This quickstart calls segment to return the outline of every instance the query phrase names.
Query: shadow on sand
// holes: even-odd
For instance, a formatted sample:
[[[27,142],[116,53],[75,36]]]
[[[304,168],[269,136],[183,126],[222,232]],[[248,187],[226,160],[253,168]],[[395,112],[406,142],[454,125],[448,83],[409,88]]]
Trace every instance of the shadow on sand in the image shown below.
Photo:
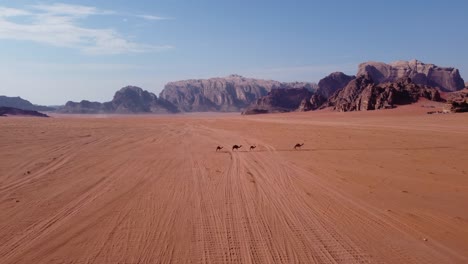
[[[388,148],[339,148],[317,149],[290,149],[260,150],[253,150],[251,151],[247,150],[225,151],[217,151],[220,153],[228,153],[239,152],[245,153],[268,152],[301,152],[324,151],[374,151],[397,150],[404,150],[408,151],[415,150],[428,150],[449,149],[453,149],[453,147],[448,147],[442,146],[440,147],[422,147],[406,148],[402,147]]]

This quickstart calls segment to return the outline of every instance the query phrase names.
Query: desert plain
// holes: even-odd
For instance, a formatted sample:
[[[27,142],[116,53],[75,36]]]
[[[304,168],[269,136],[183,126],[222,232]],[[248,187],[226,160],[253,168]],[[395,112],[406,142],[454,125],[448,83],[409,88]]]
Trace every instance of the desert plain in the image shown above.
[[[418,104],[392,110],[340,113],[326,111],[250,116],[234,114],[196,114],[168,116],[98,116],[57,115],[52,118],[33,118],[11,117],[0,118],[0,264],[25,263],[377,263],[468,263],[468,114],[426,115],[428,109]],[[305,143],[301,150],[293,150],[295,143]],[[233,144],[243,145],[238,151],[230,150]],[[218,145],[225,147],[220,151],[214,151]],[[256,145],[255,150],[249,151],[250,145]]]

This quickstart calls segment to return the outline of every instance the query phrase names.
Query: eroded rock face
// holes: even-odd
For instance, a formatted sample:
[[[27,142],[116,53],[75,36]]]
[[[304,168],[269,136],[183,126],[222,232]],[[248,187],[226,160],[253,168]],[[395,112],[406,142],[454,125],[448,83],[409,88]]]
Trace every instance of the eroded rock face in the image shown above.
[[[446,95],[447,101],[447,108],[450,112],[459,113],[464,112],[468,112],[468,88],[464,89],[456,92],[450,93]]]
[[[368,75],[377,83],[394,82],[402,78],[411,78],[414,83],[437,88],[443,91],[456,91],[464,88],[464,81],[461,77],[458,69],[447,67],[440,67],[433,64],[426,64],[416,60],[410,61],[400,61],[389,64],[378,62],[366,62],[359,65],[358,76],[363,75]]]
[[[10,107],[0,107],[0,116],[7,116],[11,115],[18,116],[23,116],[42,117],[49,117],[48,115],[41,113],[37,111],[31,110],[27,110]]]
[[[311,83],[296,82],[292,83],[283,83],[275,81],[247,78],[237,75],[231,75],[224,78],[217,78],[181,81],[168,83],[160,94],[160,98],[162,98],[177,106],[178,110],[185,112],[199,112],[212,111],[231,112],[240,111],[267,94],[273,89],[304,88],[310,90],[316,89],[316,85]]]
[[[351,81],[355,79],[355,76],[349,76],[341,72],[335,72],[320,80],[318,85],[319,87],[310,100],[309,103],[304,105],[306,109],[314,110],[320,108],[333,94],[342,89]]]
[[[311,104],[311,99],[305,98],[301,101],[301,102],[297,110],[299,112],[304,112],[311,111],[315,109],[312,103]]]
[[[61,109],[58,112],[65,113],[96,114],[97,113],[118,113],[122,114],[143,113],[174,113],[179,112],[175,106],[163,99],[159,98],[154,94],[134,86],[127,86],[116,92],[112,101],[103,103],[96,102],[92,102],[84,100],[78,103],[74,102],[67,102],[65,106]]]
[[[416,102],[421,98],[426,98],[435,101],[440,101],[442,100],[437,89],[428,86],[420,85],[413,83],[410,78],[401,79],[395,82],[376,84],[369,75],[363,75],[352,81],[344,88],[335,94],[327,101],[326,105],[333,107],[334,110],[346,112],[349,111],[364,111],[371,110],[392,108],[398,105],[410,104]]]
[[[243,113],[244,114],[274,113],[295,111],[301,108],[308,107],[302,105],[303,102],[309,100],[312,94],[312,92],[305,88],[296,88],[284,89],[278,88],[280,89],[273,89],[265,96],[258,99],[247,108]]]

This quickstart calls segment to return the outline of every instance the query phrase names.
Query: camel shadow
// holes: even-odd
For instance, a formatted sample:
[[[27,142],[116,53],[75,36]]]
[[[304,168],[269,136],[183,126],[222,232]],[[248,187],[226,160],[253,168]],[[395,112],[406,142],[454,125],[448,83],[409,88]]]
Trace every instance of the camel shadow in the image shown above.
[[[449,149],[453,149],[453,147],[441,146],[439,147],[417,147],[409,148],[403,147],[373,148],[326,148],[320,149],[322,148],[311,149],[313,148],[305,149],[281,149],[269,150],[265,149],[251,150],[253,151],[248,150],[226,151],[217,151],[223,153],[232,153],[237,152],[246,153],[279,152],[308,152],[331,151],[375,151],[398,150],[404,150],[408,151],[417,150],[430,150]]]

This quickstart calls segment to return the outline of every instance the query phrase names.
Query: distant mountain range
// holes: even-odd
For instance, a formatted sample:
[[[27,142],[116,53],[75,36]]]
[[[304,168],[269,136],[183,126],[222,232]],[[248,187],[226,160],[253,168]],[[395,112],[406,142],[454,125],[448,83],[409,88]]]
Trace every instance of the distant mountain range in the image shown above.
[[[144,90],[141,88],[133,86],[127,86],[116,92],[112,100],[104,103],[92,102],[84,100],[80,102],[67,102],[64,107],[59,108],[57,111],[61,113],[75,113],[86,114],[109,113],[129,114],[142,113],[154,113],[161,114],[176,113],[180,111],[175,106],[164,99],[159,98],[154,94]]]
[[[22,97],[14,97],[0,96],[0,106],[16,108],[25,110],[42,111],[53,111],[56,109],[51,107],[46,106],[36,105],[32,104],[31,102],[21,98]]]
[[[135,86],[128,86],[117,91],[111,101],[102,103],[84,100],[80,102],[67,102],[63,107],[58,107],[57,112],[86,114],[109,113],[129,114],[144,113],[170,114],[184,112],[241,112],[249,114],[296,111],[309,111],[329,107],[339,111],[349,111],[370,110],[395,107],[397,105],[415,102],[421,97],[436,101],[443,100],[438,91],[447,93],[459,91],[464,88],[465,84],[459,73],[458,69],[446,67],[440,67],[433,64],[426,64],[416,60],[410,61],[401,61],[389,64],[378,62],[368,62],[360,64],[356,76],[350,76],[340,72],[333,73],[320,80],[318,84],[305,82],[295,82],[291,83],[257,79],[243,77],[239,75],[206,79],[200,79],[177,81],[166,84],[159,96]],[[26,110],[45,111],[52,111],[56,109],[50,107],[35,105],[19,97],[10,97],[0,96],[0,106],[13,107]]]
[[[124,87],[116,93],[112,101],[104,103],[86,101],[76,102],[67,102],[65,106],[58,109],[59,113],[79,113],[83,114],[100,113],[119,113],[123,114],[136,113],[163,113],[196,112],[239,112],[259,98],[266,95],[273,89],[291,89],[300,88],[312,92],[317,89],[317,85],[313,83],[297,82],[289,83],[285,83],[269,80],[246,78],[239,75],[232,75],[222,78],[217,78],[193,80],[187,80],[168,83],[160,94],[159,98],[154,94],[137,87],[131,86]]]

